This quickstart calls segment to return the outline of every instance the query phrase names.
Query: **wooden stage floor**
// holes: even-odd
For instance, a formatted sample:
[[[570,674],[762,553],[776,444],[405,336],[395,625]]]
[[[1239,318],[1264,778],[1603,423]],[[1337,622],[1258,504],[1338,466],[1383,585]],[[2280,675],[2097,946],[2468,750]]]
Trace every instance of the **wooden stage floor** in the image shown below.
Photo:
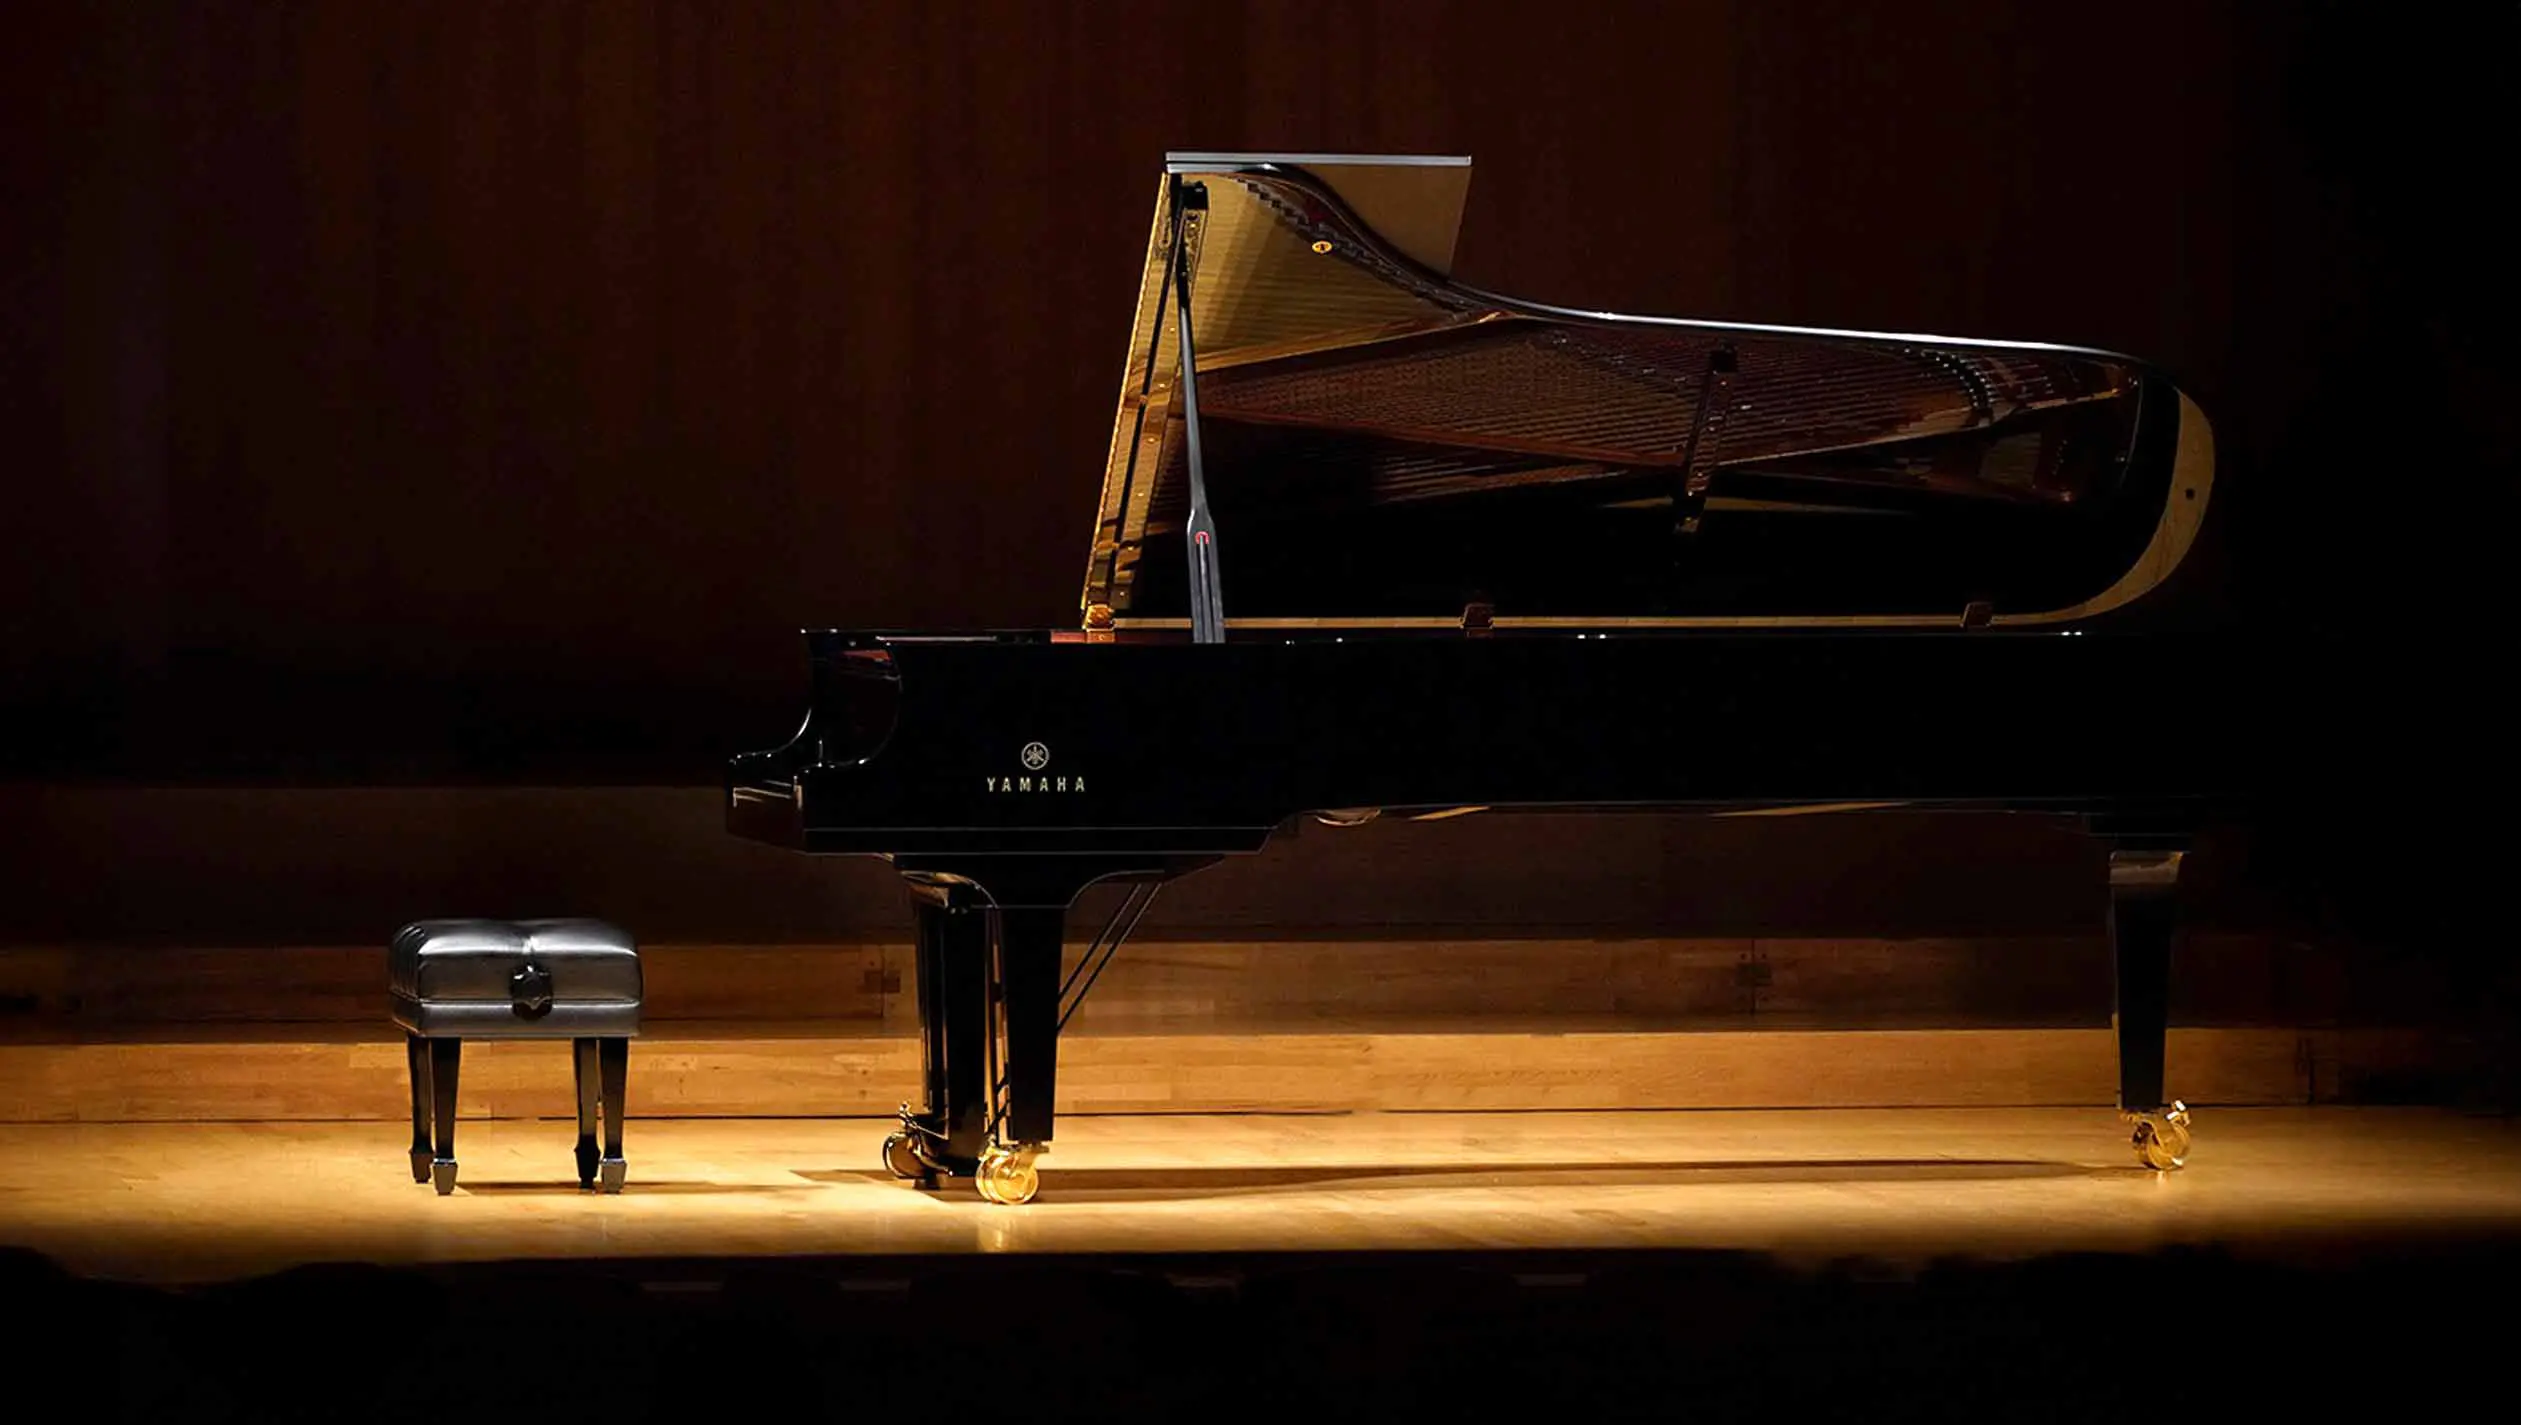
[[[1039,1201],[1023,1209],[986,1206],[959,1188],[923,1194],[876,1166],[881,1120],[633,1120],[628,1136],[629,1190],[618,1198],[579,1193],[572,1180],[570,1123],[466,1120],[457,1141],[463,1188],[446,1200],[409,1180],[401,1127],[379,1122],[0,1126],[0,1246],[33,1249],[77,1275],[161,1283],[217,1282],[319,1261],[422,1265],[528,1260],[1167,1254],[1745,1249],[1795,1260],[2025,1257],[2197,1245],[2284,1256],[2434,1237],[2521,1239],[2521,1130],[2509,1121],[2421,1109],[2204,1109],[2190,1167],[2166,1176],[2136,1167],[2112,1115],[2095,1109],[1139,1116],[1064,1118]]]

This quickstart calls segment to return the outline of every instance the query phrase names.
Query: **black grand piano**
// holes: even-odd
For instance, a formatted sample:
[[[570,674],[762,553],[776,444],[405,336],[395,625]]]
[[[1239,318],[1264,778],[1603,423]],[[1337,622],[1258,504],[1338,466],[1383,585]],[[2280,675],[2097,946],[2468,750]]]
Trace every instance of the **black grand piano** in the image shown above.
[[[2183,848],[2236,787],[2216,693],[2235,676],[2224,649],[2183,631],[2163,587],[2191,549],[2210,499],[2213,441],[2200,410],[2161,374],[2123,355],[2046,345],[1661,319],[1561,309],[1475,290],[1447,278],[1470,165],[1457,158],[1172,154],[1162,177],[1075,630],[976,634],[809,630],[812,703],[793,739],[728,764],[727,825],[733,833],[806,852],[886,856],[914,893],[925,1087],[884,1150],[904,1178],[970,1177],[991,1202],[1029,1201],[1050,1139],[1059,1030],[1164,881],[1261,846],[1289,819],[1433,818],[1492,808],[1814,813],[2006,811],[2076,818],[2107,843],[2121,1105],[2141,1161],[2167,1171],[2188,1153],[2189,1117],[2163,1090],[2168,976]],[[1114,917],[1073,962],[1064,952],[1067,909],[1086,886],[1127,883]]]

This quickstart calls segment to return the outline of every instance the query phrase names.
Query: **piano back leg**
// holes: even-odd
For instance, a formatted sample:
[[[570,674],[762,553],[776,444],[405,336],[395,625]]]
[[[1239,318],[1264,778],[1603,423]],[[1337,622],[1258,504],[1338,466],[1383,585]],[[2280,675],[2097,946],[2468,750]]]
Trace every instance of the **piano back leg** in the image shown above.
[[[2119,1109],[2128,1114],[2153,1113],[2163,1108],[2170,963],[2176,927],[2176,892],[2183,855],[2176,851],[2113,850],[2110,859],[2109,929],[2112,943],[2115,987],[2114,1020],[2119,1076]]]

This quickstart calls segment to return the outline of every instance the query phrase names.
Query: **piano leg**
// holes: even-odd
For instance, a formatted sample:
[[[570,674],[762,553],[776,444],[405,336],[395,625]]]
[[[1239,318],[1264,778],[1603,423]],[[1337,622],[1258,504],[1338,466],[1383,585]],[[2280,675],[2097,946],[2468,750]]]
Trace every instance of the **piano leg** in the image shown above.
[[[981,1197],[997,1204],[1029,1202],[1040,1186],[1034,1160],[1047,1149],[1053,1129],[1057,1042],[1064,1015],[1090,989],[1101,962],[1126,938],[1156,884],[1211,864],[1215,855],[893,858],[912,889],[919,917],[917,974],[927,1098],[922,1110],[903,1109],[903,1130],[885,1141],[885,1161],[898,1175],[970,1174]],[[1082,981],[1073,991],[1062,978],[1065,911],[1084,888],[1110,879],[1149,883],[1145,894],[1132,894],[1072,977]]]
[[[2164,1089],[2171,957],[2177,926],[2177,891],[2183,856],[2179,851],[2115,850],[2111,853],[2109,926],[2114,958],[2115,1001],[2113,1018],[2119,1071],[2118,1101],[2122,1117],[2132,1124],[2132,1143],[2140,1161],[2159,1171],[2180,1167],[2190,1149],[2191,1127],[2185,1104],[2166,1100]]]
[[[1052,1138],[1065,907],[1009,906],[998,911],[998,1002],[1004,1042],[1002,1117],[993,1125],[992,1143],[978,1167],[976,1183],[983,1197],[995,1203],[1019,1204],[1030,1200],[1038,1190],[1038,1173],[1032,1162]]]
[[[895,1174],[932,1187],[939,1175],[970,1175],[987,1145],[991,1097],[988,1082],[990,918],[986,905],[971,885],[952,882],[912,882],[917,926],[914,969],[923,1058],[923,1100],[918,1110],[903,1107],[903,1129],[885,1141],[884,1161]]]

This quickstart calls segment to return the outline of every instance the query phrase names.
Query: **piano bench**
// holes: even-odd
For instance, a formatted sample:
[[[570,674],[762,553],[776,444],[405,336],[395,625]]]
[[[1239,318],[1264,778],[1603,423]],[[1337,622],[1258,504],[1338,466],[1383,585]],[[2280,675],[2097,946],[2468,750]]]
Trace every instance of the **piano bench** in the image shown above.
[[[584,919],[525,920],[437,919],[409,923],[392,939],[388,955],[392,1018],[406,1033],[413,1129],[409,1160],[415,1182],[433,1182],[438,1195],[452,1194],[457,1176],[454,1135],[461,1050],[464,1039],[569,1039],[574,1047],[578,1128],[576,1162],[580,1186],[618,1194],[627,1176],[622,1144],[629,1039],[639,1034],[643,979],[636,945],[627,933],[603,921]],[[599,1104],[605,1135],[600,1155],[595,1142]]]

